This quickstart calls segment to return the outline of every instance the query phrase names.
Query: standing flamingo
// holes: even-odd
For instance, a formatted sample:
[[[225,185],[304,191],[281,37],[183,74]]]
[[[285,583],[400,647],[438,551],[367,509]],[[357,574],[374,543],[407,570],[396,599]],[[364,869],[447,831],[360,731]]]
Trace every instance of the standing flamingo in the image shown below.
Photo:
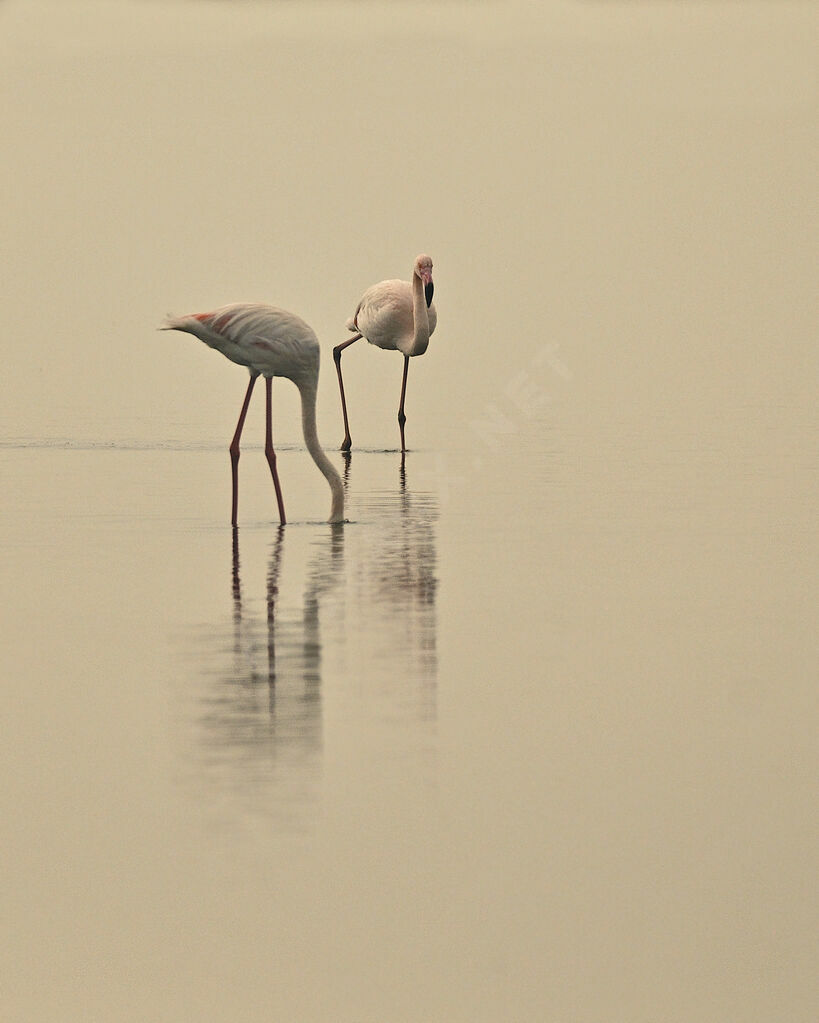
[[[273,377],[286,377],[295,383],[300,392],[302,411],[302,426],[306,446],[316,464],[329,483],[332,495],[330,523],[343,522],[344,503],[343,486],[339,475],[324,453],[318,440],[316,424],[316,405],[320,352],[318,340],[313,330],[298,316],[270,305],[251,303],[237,303],[220,307],[212,312],[167,318],[159,329],[184,331],[192,334],[236,363],[249,369],[250,379],[230,448],[232,472],[232,526],[237,525],[239,443],[252,392],[258,375],[264,376],[266,385],[266,436],[265,453],[272,473],[281,524],[286,522],[272,439],[271,393]]]
[[[338,377],[345,431],[345,436],[341,446],[341,451],[350,451],[351,441],[341,368],[341,352],[363,336],[371,344],[386,350],[399,350],[405,358],[398,416],[402,454],[406,451],[404,429],[406,418],[404,410],[409,358],[421,355],[426,351],[437,322],[437,313],[433,303],[432,259],[423,253],[416,258],[411,283],[403,280],[386,280],[369,287],[362,297],[354,315],[345,325],[356,335],[335,347],[333,353]]]

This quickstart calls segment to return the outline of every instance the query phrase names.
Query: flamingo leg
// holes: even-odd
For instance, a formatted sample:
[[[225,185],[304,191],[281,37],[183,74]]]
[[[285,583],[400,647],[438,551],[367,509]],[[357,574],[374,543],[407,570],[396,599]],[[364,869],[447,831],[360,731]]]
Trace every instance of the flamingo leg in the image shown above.
[[[256,380],[256,375],[252,374],[245,396],[235,432],[229,449],[230,453],[232,472],[232,510],[231,523],[232,527],[237,527],[238,493],[238,465],[240,454],[239,444],[251,396]]]
[[[404,409],[409,360],[409,356],[404,355],[404,367],[400,403],[398,413],[398,421],[400,430],[402,455],[406,452],[404,432],[404,428],[406,420]]]
[[[341,368],[341,352],[363,336],[359,333],[350,339],[333,348],[333,356],[335,363],[339,384],[345,430],[345,436],[341,446],[341,451],[349,451],[351,447],[351,441],[343,382]]]
[[[275,489],[281,526],[286,525],[286,520],[282,495],[276,465],[276,456],[272,442],[272,378],[266,376],[265,380],[266,388],[266,431],[265,452],[271,471]]]

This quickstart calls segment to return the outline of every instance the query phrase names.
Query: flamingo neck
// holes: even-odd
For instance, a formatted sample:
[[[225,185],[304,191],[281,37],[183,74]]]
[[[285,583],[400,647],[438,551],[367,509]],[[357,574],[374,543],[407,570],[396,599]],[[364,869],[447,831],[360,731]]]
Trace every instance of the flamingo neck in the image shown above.
[[[424,287],[422,280],[417,274],[413,273],[412,282],[412,295],[414,330],[413,342],[411,351],[404,353],[408,355],[419,355],[424,353],[428,347],[430,336],[429,319]]]
[[[338,473],[325,454],[318,439],[316,421],[316,387],[312,383],[299,386],[302,408],[302,425],[305,444],[315,463],[329,484],[332,495],[332,501],[329,522],[334,523],[344,522],[344,495],[342,482]]]

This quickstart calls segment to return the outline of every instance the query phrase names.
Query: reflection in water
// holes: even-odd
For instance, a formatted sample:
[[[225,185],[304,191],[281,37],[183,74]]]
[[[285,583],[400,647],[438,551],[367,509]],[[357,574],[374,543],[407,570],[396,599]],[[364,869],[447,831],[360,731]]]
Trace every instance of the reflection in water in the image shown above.
[[[239,529],[233,529],[231,565],[232,622],[212,628],[197,643],[197,659],[206,658],[201,688],[193,696],[197,787],[204,783],[210,816],[233,819],[238,811],[272,815],[288,829],[299,829],[320,791],[325,721],[322,695],[331,686],[335,716],[329,725],[360,736],[359,751],[369,746],[374,756],[415,754],[428,765],[436,714],[437,663],[435,501],[432,494],[411,492],[402,459],[397,488],[357,495],[353,521],[313,538],[295,530],[278,527],[270,544],[263,600],[244,579]],[[348,457],[344,471],[345,486],[355,474]]]
[[[321,546],[307,569],[300,620],[289,615],[287,609],[277,609],[285,529],[279,525],[271,550],[266,581],[265,624],[266,628],[266,664],[261,676],[253,667],[256,657],[253,635],[258,632],[258,621],[243,610],[238,529],[234,527],[232,568],[235,674],[237,679],[248,673],[252,682],[264,681],[267,688],[269,719],[266,729],[272,749],[278,756],[290,748],[304,752],[321,748],[321,651],[319,609],[321,597],[336,584],[343,557],[343,527],[332,526],[328,546]]]
[[[361,514],[361,529],[349,530],[349,572],[355,584],[349,598],[355,613],[351,645],[355,643],[362,668],[378,680],[382,693],[390,693],[411,719],[433,721],[437,711],[437,567],[435,526],[438,510],[436,495],[410,487],[404,456],[399,463],[398,486],[367,493],[363,502],[353,493],[352,514]],[[356,476],[348,463],[346,477]]]
[[[235,806],[219,806],[219,799],[237,800],[251,808],[275,813],[280,819],[299,818],[301,805],[311,797],[321,765],[322,735],[320,605],[325,594],[337,585],[343,560],[344,529],[335,525],[316,547],[305,571],[301,609],[281,605],[280,584],[285,548],[285,528],[278,527],[271,547],[267,569],[264,602],[244,598],[239,531],[232,530],[231,587],[233,609],[229,667],[219,656],[227,638],[223,630],[209,630],[211,653],[207,661],[221,663],[220,671],[205,673],[205,683],[196,700],[197,768],[207,785],[213,810],[234,816]]]

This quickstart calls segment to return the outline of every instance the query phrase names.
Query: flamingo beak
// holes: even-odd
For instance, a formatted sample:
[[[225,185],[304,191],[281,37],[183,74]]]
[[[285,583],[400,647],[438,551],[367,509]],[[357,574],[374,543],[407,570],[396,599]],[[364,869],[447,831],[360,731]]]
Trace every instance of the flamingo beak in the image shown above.
[[[434,285],[432,279],[431,271],[425,271],[422,276],[422,280],[424,284],[425,296],[427,307],[431,306],[434,292]]]

